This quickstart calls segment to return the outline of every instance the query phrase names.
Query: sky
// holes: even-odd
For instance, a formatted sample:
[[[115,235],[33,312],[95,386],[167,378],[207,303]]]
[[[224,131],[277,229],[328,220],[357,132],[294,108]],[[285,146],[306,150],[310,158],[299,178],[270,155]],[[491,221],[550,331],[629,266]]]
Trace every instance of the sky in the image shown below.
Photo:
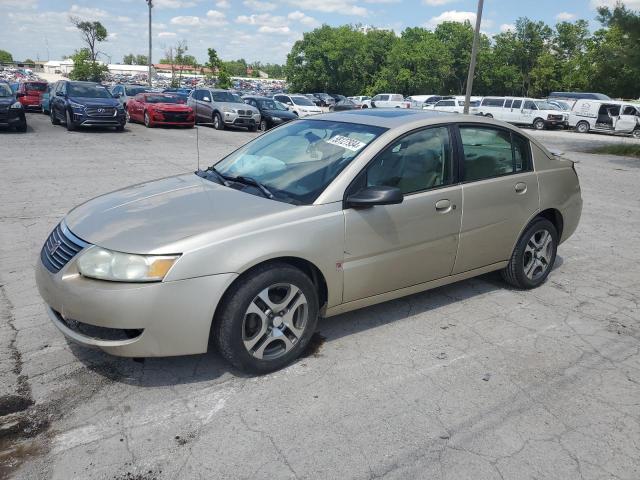
[[[283,63],[294,42],[305,33],[325,23],[329,25],[359,24],[392,29],[398,33],[410,26],[434,27],[442,21],[475,21],[477,0],[153,0],[153,62],[160,59],[165,49],[182,40],[187,42],[189,52],[202,62],[206,60],[207,47],[214,47],[223,60],[243,58],[249,61]],[[98,47],[103,53],[102,60],[118,64],[126,53],[147,54],[148,13],[146,0],[0,0],[0,49],[10,51],[16,60],[59,60],[81,46],[79,33],[69,23],[69,15],[102,22],[109,32],[109,39]],[[596,29],[595,10],[598,5],[614,5],[616,0],[485,0],[482,31],[491,35],[510,29],[518,17],[524,16],[553,25],[559,21],[581,19],[589,20],[592,29]],[[627,7],[640,11],[640,0],[625,0]]]

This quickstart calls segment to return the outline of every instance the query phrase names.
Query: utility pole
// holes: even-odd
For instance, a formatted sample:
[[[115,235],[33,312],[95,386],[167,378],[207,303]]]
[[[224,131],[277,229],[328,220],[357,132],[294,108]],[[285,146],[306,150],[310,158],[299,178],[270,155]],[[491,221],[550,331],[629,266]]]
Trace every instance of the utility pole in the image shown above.
[[[148,38],[149,43],[148,58],[148,83],[151,88],[152,84],[152,11],[153,5],[152,0],[146,0],[148,7],[148,32],[149,40]]]
[[[478,0],[478,5],[475,29],[468,75],[466,89],[466,93],[464,109],[463,113],[468,115],[470,107],[470,99],[472,91],[474,77],[476,65],[477,53],[480,37],[480,30],[484,0]]]

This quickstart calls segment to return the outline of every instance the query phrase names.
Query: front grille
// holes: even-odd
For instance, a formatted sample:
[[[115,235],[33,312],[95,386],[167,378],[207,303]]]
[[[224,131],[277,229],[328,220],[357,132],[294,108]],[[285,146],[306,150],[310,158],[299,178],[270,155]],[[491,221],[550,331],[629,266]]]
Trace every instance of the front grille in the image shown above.
[[[143,329],[122,329],[118,328],[102,327],[88,324],[74,320],[65,318],[58,312],[53,310],[58,320],[71,330],[87,337],[105,341],[116,341],[129,340],[138,337],[143,333]]]
[[[252,111],[250,110],[238,110],[238,114],[239,116],[250,117],[252,116]]]
[[[550,120],[562,121],[563,120],[563,116],[561,115],[549,115],[548,118]]]
[[[55,229],[50,234],[41,251],[41,259],[45,267],[52,273],[57,273],[79,252],[89,244],[73,235],[62,223],[57,225]]]
[[[116,114],[116,109],[112,107],[87,107],[86,110],[86,114],[91,117],[114,117]],[[104,111],[98,111],[102,109]]]
[[[170,122],[186,122],[190,114],[187,112],[164,112],[163,114],[165,121]]]

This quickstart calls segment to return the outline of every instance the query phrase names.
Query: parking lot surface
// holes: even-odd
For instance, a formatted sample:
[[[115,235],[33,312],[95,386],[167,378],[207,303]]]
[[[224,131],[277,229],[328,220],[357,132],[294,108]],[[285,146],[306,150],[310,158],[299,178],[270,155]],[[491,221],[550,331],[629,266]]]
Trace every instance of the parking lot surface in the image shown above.
[[[217,131],[205,125],[193,130],[147,128],[129,124],[126,131],[65,131],[40,114],[30,114],[28,134],[0,133],[0,410],[0,463],[0,477],[23,479],[393,479],[640,479],[640,181],[640,160],[582,153],[593,146],[634,140],[558,131],[534,133],[543,143],[577,161],[584,202],[583,218],[576,234],[559,249],[557,263],[547,283],[535,291],[511,291],[496,273],[321,321],[309,355],[282,371],[261,377],[247,377],[233,370],[213,351],[205,355],[138,361],[117,358],[68,343],[49,321],[35,286],[33,269],[45,237],[70,208],[94,196],[138,182],[196,169],[196,132],[199,136],[200,164],[206,166],[256,135],[243,131]]]

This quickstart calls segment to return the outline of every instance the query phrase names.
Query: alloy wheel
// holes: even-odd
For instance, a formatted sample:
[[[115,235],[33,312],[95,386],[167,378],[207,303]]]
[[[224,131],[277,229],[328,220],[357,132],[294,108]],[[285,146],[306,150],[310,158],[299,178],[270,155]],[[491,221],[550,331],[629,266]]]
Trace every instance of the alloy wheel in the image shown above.
[[[242,328],[242,340],[247,351],[255,358],[262,360],[272,360],[281,357],[289,352],[300,340],[305,331],[309,318],[309,308],[307,299],[299,288],[289,283],[279,283],[270,286],[261,291],[250,303],[245,313]]]
[[[528,241],[524,251],[523,260],[524,273],[529,280],[535,281],[543,275],[550,266],[553,255],[553,237],[546,229],[542,229],[535,232]]]

